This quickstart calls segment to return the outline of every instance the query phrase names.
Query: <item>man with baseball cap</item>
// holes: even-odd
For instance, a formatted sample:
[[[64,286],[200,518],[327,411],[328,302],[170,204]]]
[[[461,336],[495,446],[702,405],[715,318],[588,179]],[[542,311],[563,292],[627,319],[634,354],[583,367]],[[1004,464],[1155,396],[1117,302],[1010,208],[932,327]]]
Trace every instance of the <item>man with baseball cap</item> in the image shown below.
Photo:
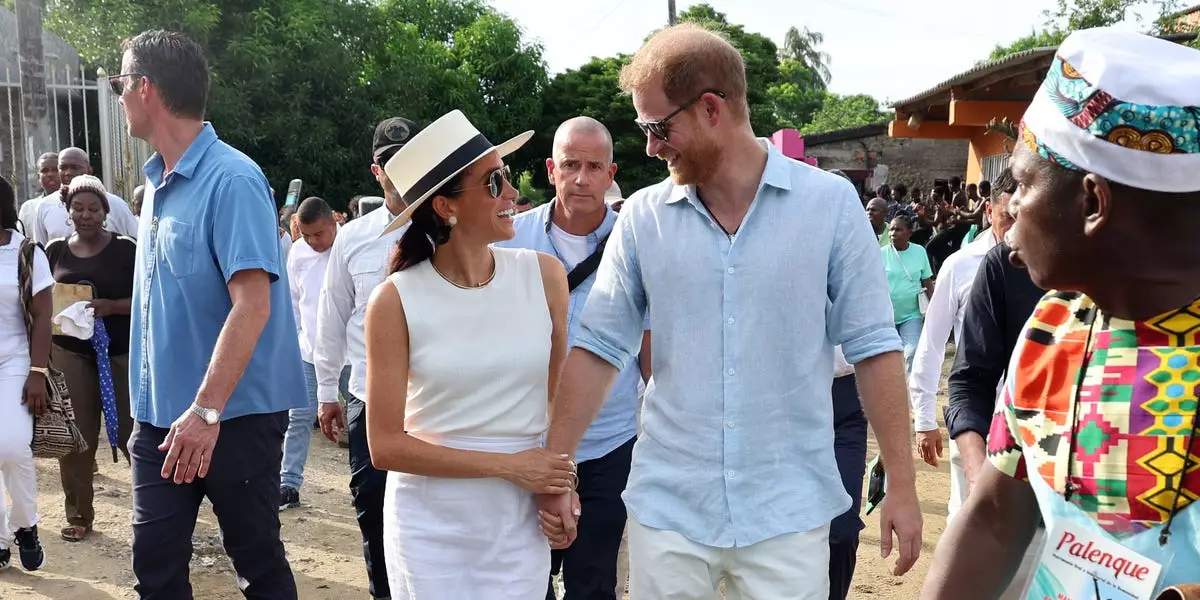
[[[385,210],[376,210],[346,224],[340,231],[331,249],[325,281],[318,305],[317,338],[314,356],[319,406],[318,417],[324,435],[335,443],[340,429],[347,428],[351,474],[350,486],[361,533],[371,596],[376,599],[391,597],[384,560],[382,515],[386,474],[372,465],[366,432],[366,358],[364,320],[367,303],[374,288],[386,278],[388,256],[404,232],[404,227],[380,236],[391,220],[407,206],[384,171],[384,165],[418,130],[417,123],[401,117],[392,117],[381,122],[376,128],[373,141],[371,170],[383,191]],[[338,398],[339,388],[346,400],[345,415]],[[351,365],[348,380],[342,377],[343,365]]]
[[[1007,236],[1013,264],[1027,268],[1035,284],[1051,291],[1040,301],[1013,353],[1002,398],[989,434],[989,460],[961,511],[942,538],[921,599],[995,598],[1011,580],[1040,520],[1045,522],[1047,537],[1028,598],[1154,598],[1164,587],[1200,581],[1200,458],[1200,440],[1196,436],[1200,350],[1200,53],[1164,40],[1107,27],[1074,32],[1058,50],[1047,77],[1025,115],[1010,167],[1019,187],[1008,208],[1017,221]]]

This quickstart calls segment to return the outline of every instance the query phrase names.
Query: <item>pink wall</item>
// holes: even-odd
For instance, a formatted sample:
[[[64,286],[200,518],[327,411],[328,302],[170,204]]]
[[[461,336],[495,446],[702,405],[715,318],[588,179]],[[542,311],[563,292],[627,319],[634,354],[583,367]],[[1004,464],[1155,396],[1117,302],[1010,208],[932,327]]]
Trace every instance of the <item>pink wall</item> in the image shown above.
[[[814,157],[806,157],[804,153],[804,141],[797,130],[793,129],[783,129],[775,132],[770,139],[773,144],[778,147],[785,156],[804,162],[812,166],[818,166],[818,160]]]

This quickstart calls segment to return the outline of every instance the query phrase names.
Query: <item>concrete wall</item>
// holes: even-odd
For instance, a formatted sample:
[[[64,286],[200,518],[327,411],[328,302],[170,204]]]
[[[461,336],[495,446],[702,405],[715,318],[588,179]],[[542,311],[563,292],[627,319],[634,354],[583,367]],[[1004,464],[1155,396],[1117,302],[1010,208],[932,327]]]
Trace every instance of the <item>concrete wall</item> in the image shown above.
[[[885,133],[866,137],[815,144],[806,141],[805,154],[817,158],[819,168],[850,170],[871,169],[880,164],[887,165],[889,170],[888,179],[889,184],[903,183],[910,188],[919,187],[928,193],[935,179],[948,179],[954,176],[965,177],[967,170],[968,140],[943,140],[892,138]]]

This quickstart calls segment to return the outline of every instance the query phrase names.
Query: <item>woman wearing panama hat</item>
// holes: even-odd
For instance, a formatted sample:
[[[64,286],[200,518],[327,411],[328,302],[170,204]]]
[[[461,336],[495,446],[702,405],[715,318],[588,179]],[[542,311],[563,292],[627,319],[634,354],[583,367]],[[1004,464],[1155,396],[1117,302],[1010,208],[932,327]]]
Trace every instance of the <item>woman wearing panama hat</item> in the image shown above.
[[[389,471],[384,512],[385,555],[393,598],[416,600],[444,599],[533,598],[545,596],[550,547],[539,526],[535,494],[570,494],[577,478],[572,461],[542,449],[540,440],[547,426],[550,390],[554,389],[566,351],[567,279],[558,260],[529,250],[491,248],[491,244],[512,238],[516,192],[502,159],[529,140],[529,131],[495,147],[458,111],[452,111],[422,130],[388,161],[384,170],[409,207],[384,230],[408,227],[398,245],[389,278],[374,291],[366,313],[368,436],[373,464]]]

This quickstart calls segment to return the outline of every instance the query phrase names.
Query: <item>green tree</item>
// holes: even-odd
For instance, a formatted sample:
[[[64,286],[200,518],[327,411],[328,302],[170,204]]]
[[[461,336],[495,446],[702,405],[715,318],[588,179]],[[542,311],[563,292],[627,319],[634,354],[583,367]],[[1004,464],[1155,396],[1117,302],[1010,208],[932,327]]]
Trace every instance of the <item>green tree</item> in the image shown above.
[[[1124,21],[1130,16],[1138,16],[1134,9],[1149,6],[1155,7],[1158,14],[1150,29],[1152,33],[1158,34],[1170,31],[1173,26],[1171,16],[1179,7],[1179,0],[1057,0],[1054,8],[1045,10],[1043,14],[1047,20],[1043,29],[1035,30],[1007,45],[996,45],[988,59],[995,60],[1023,51],[1043,47],[1057,47],[1073,30],[1108,26]]]
[[[678,15],[679,22],[693,22],[724,35],[742,55],[746,70],[747,94],[751,124],[755,132],[761,135],[769,135],[779,128],[779,123],[767,91],[780,80],[778,48],[771,39],[760,34],[746,32],[743,26],[730,23],[725,14],[717,11],[707,4],[696,4]]]
[[[810,31],[806,26],[802,31],[793,26],[789,28],[785,34],[783,47],[780,51],[781,71],[785,62],[792,61],[797,62],[807,70],[811,78],[810,82],[812,86],[823,91],[832,77],[829,68],[831,57],[828,53],[819,50],[818,46],[824,42],[824,36],[819,32]]]
[[[306,189],[340,207],[352,195],[378,189],[369,172],[369,144],[375,123],[395,113],[425,123],[459,107],[489,136],[496,140],[536,125],[541,108],[535,98],[547,81],[540,47],[524,42],[515,23],[476,0],[89,0],[50,0],[47,21],[49,28],[73,43],[85,59],[114,73],[119,67],[121,40],[149,28],[183,30],[204,47],[213,73],[208,115],[222,137],[254,158],[273,182],[304,178]]]
[[[803,62],[789,58],[780,61],[780,81],[766,90],[780,127],[784,128],[801,129],[812,120],[813,115],[823,104],[826,94],[823,87],[819,87],[814,84],[814,79],[819,79]]]
[[[554,196],[547,177],[544,161],[550,155],[555,131],[563,121],[576,116],[589,116],[601,122],[609,129],[614,141],[614,160],[619,166],[616,178],[626,194],[662,180],[667,174],[662,162],[645,154],[646,138],[635,124],[636,114],[629,96],[620,91],[618,84],[620,70],[630,60],[628,54],[614,57],[593,59],[579,68],[565,71],[556,76],[546,88],[542,98],[543,106],[542,122],[529,146],[535,150],[536,156],[525,164],[532,176],[532,187],[547,190],[547,198]]]
[[[867,125],[887,120],[889,115],[880,109],[879,101],[868,95],[841,96],[827,92],[823,103],[810,122],[801,129],[802,134],[814,134]]]

